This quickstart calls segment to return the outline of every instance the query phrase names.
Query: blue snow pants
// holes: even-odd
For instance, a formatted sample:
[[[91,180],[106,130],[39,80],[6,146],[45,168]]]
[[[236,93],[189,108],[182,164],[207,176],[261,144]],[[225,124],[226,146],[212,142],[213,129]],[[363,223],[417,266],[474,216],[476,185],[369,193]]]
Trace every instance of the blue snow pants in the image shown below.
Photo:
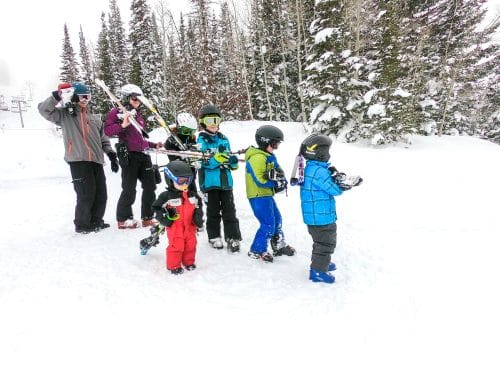
[[[251,207],[256,218],[258,219],[260,226],[255,235],[255,237],[251,246],[251,251],[257,253],[262,253],[267,251],[268,240],[275,235],[279,234],[281,237],[282,233],[281,231],[282,225],[282,217],[274,199],[271,195],[266,197],[258,197],[249,199]]]

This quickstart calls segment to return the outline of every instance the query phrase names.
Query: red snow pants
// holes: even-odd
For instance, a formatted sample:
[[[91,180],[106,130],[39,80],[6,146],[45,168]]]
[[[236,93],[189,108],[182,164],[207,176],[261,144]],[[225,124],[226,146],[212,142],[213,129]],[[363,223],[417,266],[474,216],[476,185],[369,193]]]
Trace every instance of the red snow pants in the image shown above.
[[[169,270],[179,268],[183,265],[188,266],[195,264],[195,258],[197,242],[197,238],[196,236],[197,230],[193,220],[195,205],[190,202],[186,192],[183,192],[182,200],[182,204],[176,207],[179,217],[171,226],[166,228],[168,243],[166,250],[166,268]]]

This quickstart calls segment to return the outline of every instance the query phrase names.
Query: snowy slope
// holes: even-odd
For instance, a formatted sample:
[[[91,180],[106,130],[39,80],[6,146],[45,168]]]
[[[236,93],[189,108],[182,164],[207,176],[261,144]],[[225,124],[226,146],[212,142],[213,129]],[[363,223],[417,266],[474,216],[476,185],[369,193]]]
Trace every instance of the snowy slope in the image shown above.
[[[323,371],[341,374],[377,373],[390,374],[453,373],[497,374],[500,370],[497,360],[500,310],[497,299],[500,282],[498,244],[500,201],[499,146],[484,141],[464,137],[416,138],[413,146],[379,148],[333,143],[333,164],[347,173],[363,175],[364,184],[338,197],[338,246],[334,259],[338,267],[335,285],[318,285],[307,281],[311,241],[301,217],[298,187],[277,196],[287,241],[298,249],[297,257],[277,258],[272,265],[249,259],[244,251],[234,255],[208,248],[206,233],[200,234],[196,271],[173,277],[165,269],[165,239],[145,257],[140,255],[137,242],[148,234],[147,229],[119,231],[114,226],[115,209],[120,190],[120,177],[106,166],[109,199],[105,219],[113,225],[109,230],[84,236],[73,233],[74,196],[68,167],[64,162],[62,141],[53,128],[33,110],[25,114],[26,129],[20,129],[19,114],[0,113],[0,204],[2,208],[0,254],[0,374],[161,374],[177,371],[188,373],[251,373]],[[243,235],[243,250],[250,246],[257,224],[245,196],[243,164],[234,176],[237,211]],[[274,123],[285,132],[285,140],[276,154],[288,174],[301,141],[305,136],[299,123]],[[260,122],[225,122],[220,129],[230,137],[233,150],[248,146]],[[164,141],[165,135],[160,129],[152,137]]]

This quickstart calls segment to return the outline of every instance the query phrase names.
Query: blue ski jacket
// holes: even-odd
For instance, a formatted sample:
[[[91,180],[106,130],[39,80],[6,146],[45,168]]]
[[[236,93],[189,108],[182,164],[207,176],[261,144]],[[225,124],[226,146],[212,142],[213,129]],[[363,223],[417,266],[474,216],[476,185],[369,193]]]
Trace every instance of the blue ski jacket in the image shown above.
[[[335,223],[337,218],[336,211],[335,196],[341,195],[343,192],[338,185],[334,183],[328,168],[330,164],[327,162],[323,162],[315,160],[308,160],[304,172],[304,182],[300,191],[302,215],[304,223],[308,225],[326,225]]]
[[[220,163],[213,156],[207,160],[202,162],[202,166],[199,170],[199,182],[200,190],[204,192],[215,189],[224,190],[232,190],[233,182],[231,171],[238,168],[238,161],[234,164]],[[231,149],[229,141],[226,136],[219,132],[212,134],[205,131],[199,134],[197,141],[197,143],[201,152],[220,153],[229,153]]]

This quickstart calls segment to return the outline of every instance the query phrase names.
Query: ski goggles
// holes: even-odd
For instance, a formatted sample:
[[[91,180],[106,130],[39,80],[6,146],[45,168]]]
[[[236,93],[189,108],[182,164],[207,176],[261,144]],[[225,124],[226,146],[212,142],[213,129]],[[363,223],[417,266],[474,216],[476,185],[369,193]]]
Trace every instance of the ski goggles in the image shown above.
[[[179,134],[187,136],[193,135],[195,133],[195,129],[192,129],[184,126],[180,126],[177,131],[178,133]]]
[[[192,181],[192,176],[174,176],[173,181],[175,183],[179,185],[189,185]]]
[[[201,122],[202,123],[207,126],[219,126],[222,121],[222,118],[218,116],[208,116],[204,117],[200,120]]]
[[[79,94],[77,95],[80,102],[80,100],[85,100],[90,101],[91,99],[91,94]]]
[[[180,185],[188,185],[192,182],[193,178],[193,176],[176,176],[172,174],[170,170],[166,167],[164,169],[165,177],[173,181],[175,184]]]

